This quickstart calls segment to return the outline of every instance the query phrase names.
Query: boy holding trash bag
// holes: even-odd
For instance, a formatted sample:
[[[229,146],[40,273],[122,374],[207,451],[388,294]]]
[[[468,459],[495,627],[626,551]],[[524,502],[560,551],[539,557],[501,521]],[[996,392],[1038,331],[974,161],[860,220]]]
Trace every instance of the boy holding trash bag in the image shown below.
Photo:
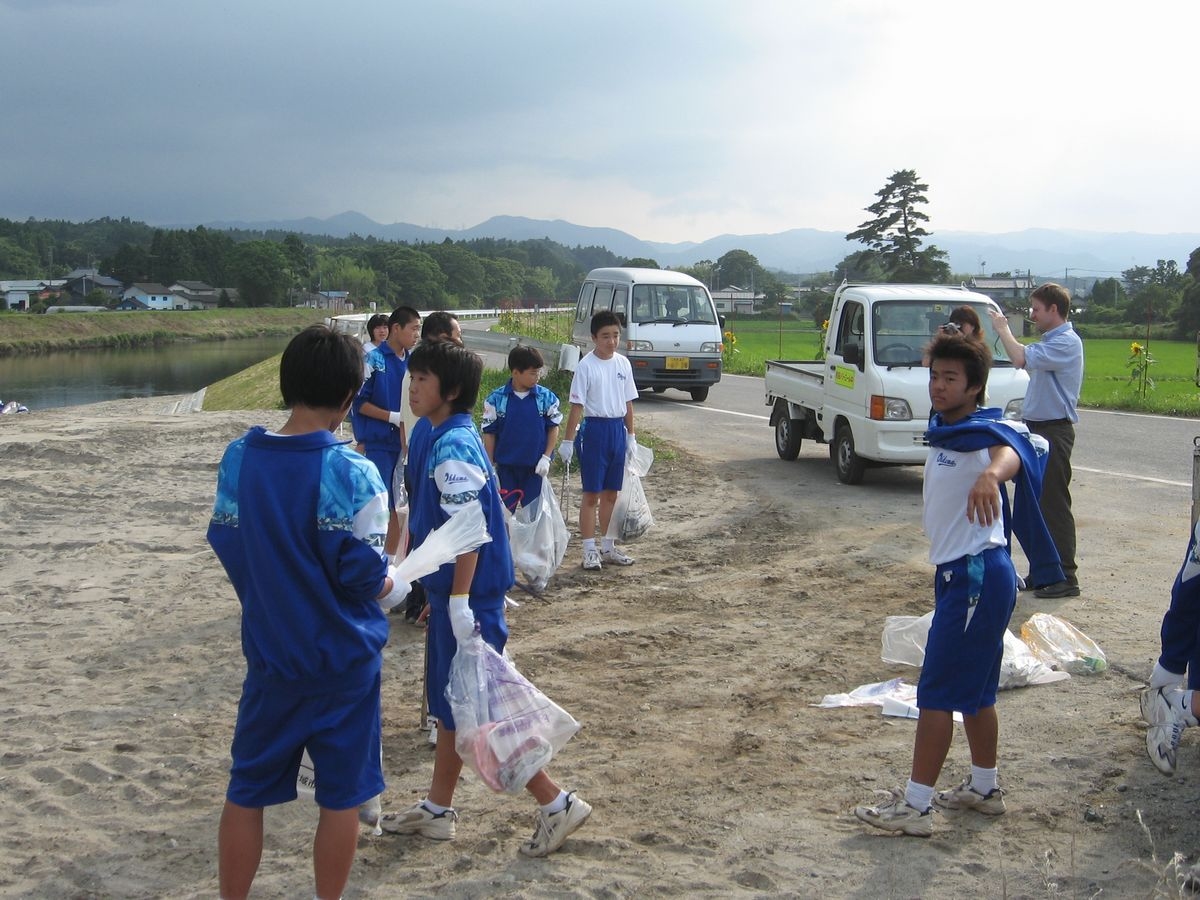
[[[934,580],[935,606],[917,692],[918,718],[910,777],[905,788],[894,788],[882,804],[854,808],[855,817],[884,831],[928,838],[932,833],[932,807],[1000,815],[1007,810],[997,778],[999,724],[995,704],[1003,653],[1003,640],[1016,598],[1016,575],[1009,549],[1009,528],[1018,535],[1037,575],[1052,581],[1062,577],[1057,554],[1038,507],[1044,459],[1025,426],[1000,420],[1000,410],[977,408],[984,394],[992,356],[986,345],[958,334],[940,333],[929,344],[929,392],[933,411],[927,436],[931,447],[925,468],[923,526],[930,540],[930,561],[937,567]],[[970,775],[954,788],[937,792],[935,786],[952,743],[954,711],[962,713],[971,756]],[[1015,499],[1010,511],[1005,482],[1017,479]]]
[[[603,310],[593,316],[589,326],[595,349],[580,360],[573,375],[569,398],[571,407],[559,453],[564,463],[568,465],[578,448],[582,486],[579,526],[583,547],[582,569],[599,571],[604,563],[621,566],[631,566],[635,560],[617,548],[608,532],[617,497],[623,486],[626,465],[635,448],[633,401],[638,394],[629,360],[617,352],[620,339],[620,320],[612,310]],[[595,538],[597,511],[603,546],[597,550]]]
[[[248,664],[231,748],[232,766],[219,832],[219,877],[221,898],[246,897],[254,880],[263,846],[263,807],[295,800],[297,771],[306,748],[319,775],[315,794],[320,811],[313,849],[316,896],[340,898],[349,877],[359,834],[358,806],[384,790],[380,753],[381,716],[380,697],[381,651],[389,636],[385,610],[404,600],[409,585],[390,571],[383,549],[388,520],[388,493],[376,467],[335,436],[363,380],[362,348],[354,338],[315,324],[294,337],[281,357],[280,386],[290,416],[277,433],[258,426],[231,443],[222,458],[208,540],[226,570],[242,606],[242,646]]]
[[[410,529],[418,545],[432,529],[471,507],[481,507],[492,540],[422,579],[429,602],[428,626],[427,695],[429,710],[438,720],[432,782],[426,798],[403,812],[383,816],[381,824],[384,832],[419,835],[436,840],[454,839],[458,814],[451,804],[463,763],[455,748],[455,724],[446,693],[452,659],[460,644],[478,631],[483,640],[501,653],[509,635],[504,613],[505,592],[515,580],[501,501],[483,445],[471,419],[482,376],[482,360],[477,355],[450,342],[424,343],[414,350],[409,363],[411,379],[409,402],[413,413],[428,420],[431,428],[428,438],[410,449],[409,465],[414,477]],[[591,807],[573,793],[564,792],[544,771],[538,771],[525,785],[539,805],[534,835],[519,848],[525,856],[542,857],[556,850],[590,815]]]
[[[482,421],[483,444],[490,460],[494,463],[500,483],[501,496],[510,511],[515,512],[518,505],[531,509],[540,497],[543,479],[548,473],[552,453],[557,443],[562,416],[557,396],[538,382],[544,363],[541,353],[534,347],[516,346],[508,354],[508,365],[511,375],[508,383],[494,390],[485,400]]]

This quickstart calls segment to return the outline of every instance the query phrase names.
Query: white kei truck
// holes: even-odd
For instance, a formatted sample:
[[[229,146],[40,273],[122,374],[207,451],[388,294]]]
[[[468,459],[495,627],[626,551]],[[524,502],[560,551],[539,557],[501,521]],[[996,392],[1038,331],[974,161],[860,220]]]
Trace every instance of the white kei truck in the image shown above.
[[[1002,408],[1005,418],[1020,419],[1029,376],[1013,366],[991,323],[989,312],[1000,308],[986,295],[951,286],[885,284],[843,284],[836,292],[825,336],[824,359],[766,361],[765,396],[778,455],[785,460],[797,459],[803,438],[828,444],[838,479],[845,484],[860,484],[868,467],[884,465],[916,465],[925,463],[928,445],[924,437],[931,409],[928,391],[929,373],[923,362],[923,350],[956,307],[969,306],[980,316],[984,337],[994,355],[984,406]]]

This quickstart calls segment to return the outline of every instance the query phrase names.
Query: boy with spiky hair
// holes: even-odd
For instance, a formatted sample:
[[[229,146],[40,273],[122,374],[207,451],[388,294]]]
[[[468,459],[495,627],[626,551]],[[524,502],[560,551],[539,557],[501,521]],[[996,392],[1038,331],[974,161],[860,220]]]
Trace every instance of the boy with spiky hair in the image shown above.
[[[930,560],[936,567],[934,586],[935,604],[917,695],[919,713],[910,778],[905,788],[894,788],[885,802],[853,810],[859,820],[883,830],[927,838],[932,832],[932,809],[971,809],[988,816],[1005,813],[1004,793],[997,784],[999,722],[995,708],[1005,632],[1015,604],[1017,581],[1010,553],[1010,532],[1015,531],[1039,575],[1062,577],[1057,555],[1037,504],[1044,461],[1024,425],[1002,421],[999,409],[980,409],[992,356],[985,343],[967,339],[960,333],[940,333],[929,344],[929,391],[933,412],[927,437],[931,446],[925,468],[923,524],[930,541]],[[953,712],[962,713],[971,756],[970,775],[952,790],[934,791],[953,738]],[[1016,502],[1010,507],[1004,482],[1017,479]]]
[[[299,333],[283,352],[279,382],[290,416],[277,433],[258,426],[231,443],[222,458],[208,539],[228,574],[242,606],[242,647],[248,663],[231,750],[232,768],[219,831],[220,896],[245,897],[254,879],[263,847],[263,808],[296,799],[296,780],[303,751],[307,749],[319,775],[315,793],[320,812],[313,850],[317,897],[340,897],[352,867],[359,829],[358,806],[384,790],[380,756],[381,711],[380,704],[381,651],[389,634],[384,609],[402,601],[409,586],[397,583],[382,551],[387,521],[387,492],[375,466],[335,436],[363,379],[361,344],[354,338],[317,324]]]
[[[384,831],[448,841],[456,836],[457,811],[451,805],[463,763],[455,748],[455,723],[446,692],[452,660],[460,644],[478,631],[483,640],[502,653],[509,634],[504,612],[506,591],[515,580],[502,503],[483,444],[470,415],[478,396],[483,365],[479,356],[450,341],[422,343],[411,355],[409,401],[413,412],[429,422],[432,431],[410,451],[408,470],[412,476],[411,527],[414,543],[419,545],[431,531],[471,506],[480,505],[492,540],[422,579],[428,597],[426,686],[429,711],[438,719],[431,786],[425,799],[403,812],[384,816],[381,822]],[[563,791],[541,770],[525,786],[539,804],[534,835],[519,847],[522,854],[541,858],[556,850],[590,815],[591,807],[573,793]]]

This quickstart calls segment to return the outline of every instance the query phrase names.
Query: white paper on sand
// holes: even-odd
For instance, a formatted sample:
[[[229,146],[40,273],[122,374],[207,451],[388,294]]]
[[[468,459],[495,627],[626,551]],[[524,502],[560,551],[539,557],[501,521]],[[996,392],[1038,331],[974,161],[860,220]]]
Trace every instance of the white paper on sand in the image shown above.
[[[817,706],[821,708],[830,708],[877,705],[882,707],[882,716],[916,719],[920,715],[916,703],[916,686],[905,681],[901,678],[894,678],[887,681],[862,685],[848,693],[826,695]],[[962,715],[956,711],[953,715],[955,721],[962,722]]]

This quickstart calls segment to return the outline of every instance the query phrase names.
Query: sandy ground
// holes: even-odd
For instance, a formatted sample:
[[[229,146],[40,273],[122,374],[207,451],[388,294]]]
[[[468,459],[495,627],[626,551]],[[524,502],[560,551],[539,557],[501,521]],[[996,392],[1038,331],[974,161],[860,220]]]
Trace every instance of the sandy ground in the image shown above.
[[[526,860],[516,850],[534,823],[530,799],[492,794],[468,773],[458,791],[459,837],[449,844],[363,833],[348,897],[617,897],[650,896],[946,897],[1173,896],[1172,854],[1200,852],[1197,739],[1186,735],[1177,778],[1160,777],[1144,757],[1136,693],[1156,653],[1158,623],[1187,535],[1187,488],[1076,475],[1085,596],[1066,601],[1019,600],[1014,625],[1039,610],[1066,617],[1103,645],[1111,665],[1107,675],[1001,694],[1001,772],[1011,811],[995,820],[968,813],[938,816],[932,840],[885,836],[856,823],[849,810],[906,777],[915,723],[881,718],[878,709],[815,709],[822,695],[916,671],[880,662],[879,638],[885,614],[920,614],[930,608],[930,572],[919,527],[920,474],[910,469],[871,473],[859,489],[837,485],[821,448],[807,448],[796,464],[775,459],[767,428],[753,441],[699,450],[683,429],[650,412],[640,425],[690,448],[657,463],[645,483],[658,524],[629,548],[638,561],[630,570],[580,571],[577,541],[543,600],[529,599],[511,614],[511,653],[521,669],[584,724],[555,764],[552,773],[595,805],[592,820],[549,860]],[[167,414],[160,398],[0,418],[0,699],[1,895],[6,896],[147,898],[216,896],[216,831],[242,669],[236,599],[204,539],[219,455],[227,442],[253,423],[280,424],[280,413]],[[410,804],[428,785],[433,755],[418,725],[422,632],[395,619],[385,665],[385,763],[388,809]],[[311,801],[270,810],[257,896],[310,896]],[[969,759],[959,730],[941,785],[961,779]]]

